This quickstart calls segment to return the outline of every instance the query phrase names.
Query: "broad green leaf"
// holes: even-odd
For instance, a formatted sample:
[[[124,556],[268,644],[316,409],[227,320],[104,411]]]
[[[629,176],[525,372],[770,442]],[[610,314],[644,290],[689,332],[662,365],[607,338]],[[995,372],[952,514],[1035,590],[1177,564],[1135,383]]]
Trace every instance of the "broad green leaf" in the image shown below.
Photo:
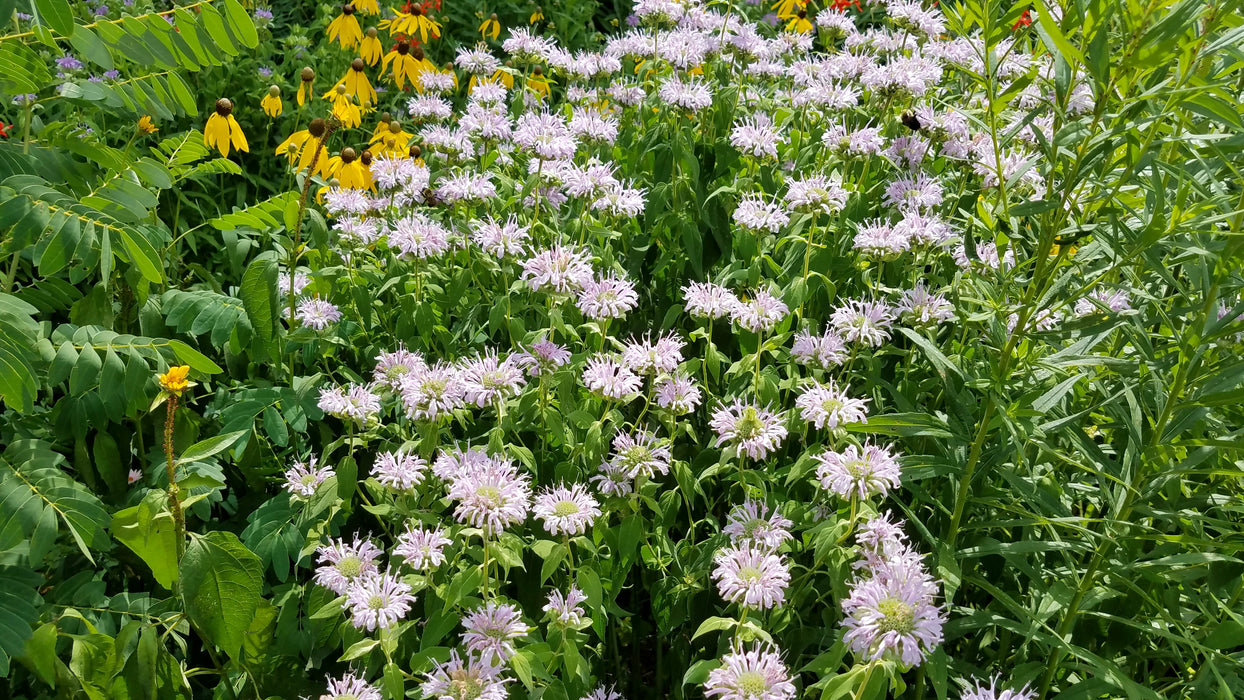
[[[41,601],[37,589],[43,582],[43,577],[28,568],[13,566],[0,566],[0,677],[7,677],[10,667],[10,659],[21,655],[33,633],[32,626],[39,616],[38,607]]]
[[[213,531],[204,536],[194,538],[187,549],[180,566],[182,596],[187,614],[209,642],[221,648],[232,658],[238,658],[244,637],[260,604],[263,585],[263,569],[259,558],[242,544],[233,533],[223,531]]]
[[[175,354],[177,359],[196,370],[208,374],[218,374],[223,371],[218,365],[201,353],[182,341],[176,340],[169,340],[169,346]]]
[[[241,437],[246,434],[246,431],[235,431],[203,440],[189,447],[183,452],[178,460],[178,464],[184,464],[205,459],[221,452],[236,444]]]
[[[74,32],[75,26],[71,3],[64,0],[35,0],[34,5],[40,21],[61,35],[70,38]]]
[[[168,508],[168,495],[162,491],[150,491],[140,504],[117,512],[113,515],[111,529],[113,536],[137,555],[149,566],[158,584],[171,590],[178,577],[177,550],[175,527],[172,515]]]

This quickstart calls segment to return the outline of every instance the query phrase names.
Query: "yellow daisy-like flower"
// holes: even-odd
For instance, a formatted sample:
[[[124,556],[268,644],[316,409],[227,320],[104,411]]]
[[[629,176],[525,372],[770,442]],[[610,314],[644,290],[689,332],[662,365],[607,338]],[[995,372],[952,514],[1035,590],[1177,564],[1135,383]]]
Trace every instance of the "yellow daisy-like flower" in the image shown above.
[[[265,96],[261,101],[261,106],[264,112],[271,118],[275,118],[281,115],[283,111],[283,103],[281,99],[281,92],[278,86],[272,85]]]
[[[796,14],[796,8],[802,9],[806,7],[806,0],[777,0],[770,8],[782,19],[788,19],[792,17]]]
[[[410,13],[405,13],[395,9],[393,10],[397,17],[391,20],[382,20],[379,27],[388,31],[391,36],[402,34],[412,37],[418,35],[423,43],[428,43],[429,35],[433,38],[440,38],[441,25],[429,18],[420,7],[415,6]]]
[[[157,379],[162,390],[168,394],[180,397],[184,391],[190,387],[193,383],[188,380],[189,366],[184,365],[170,367],[166,373],[158,375]]]
[[[383,51],[382,43],[377,38],[377,29],[374,27],[369,27],[364,38],[361,42],[359,48],[359,55],[368,65],[373,66],[379,61]]]
[[[332,114],[347,128],[357,128],[361,123],[362,110],[355,104],[344,85],[338,85],[336,89],[325,95],[325,99],[330,99],[333,105]]]
[[[323,119],[317,118],[312,120],[307,129],[295,132],[277,147],[275,155],[287,157],[291,166],[296,165],[296,170],[301,171],[307,169],[311,164],[326,132],[326,125]],[[322,152],[315,164],[315,173],[327,179],[328,174],[328,158]]]
[[[435,71],[436,67],[427,59],[421,46],[412,47],[407,41],[399,41],[393,50],[384,56],[382,63],[382,70],[388,70],[391,64],[393,80],[399,89],[403,89],[408,78],[414,86],[419,86],[417,77],[426,71]]]
[[[306,100],[310,98],[313,94],[312,87],[315,76],[314,70],[309,67],[304,67],[301,72],[300,77],[301,80],[297,95],[297,102],[300,107],[304,105]]]
[[[346,73],[322,98],[327,99],[332,99],[335,92],[341,87],[345,87],[345,94],[354,97],[358,97],[360,103],[364,106],[368,106],[377,102],[377,95],[364,72],[365,64],[362,58],[355,58]]]
[[[350,49],[358,45],[363,40],[363,33],[358,21],[354,16],[355,8],[354,4],[346,3],[341,8],[341,14],[330,22],[327,28],[327,35],[329,42],[338,41],[343,49]]]
[[[381,12],[377,0],[354,0],[353,4],[355,7],[356,11],[369,15],[377,15]]]
[[[245,136],[236,120],[232,115],[233,106],[231,101],[225,98],[221,98],[216,102],[214,113],[209,117],[204,129],[204,142],[208,147],[217,149],[223,157],[228,157],[231,146],[239,151],[248,152],[249,147]]]
[[[158,128],[154,124],[151,117],[148,115],[144,115],[137,121],[137,128],[140,134],[149,134],[157,132]]]
[[[373,134],[371,138],[371,143],[375,143],[376,139],[380,137],[388,131],[388,126],[392,119],[391,113],[386,111],[382,113],[373,131]]]
[[[540,66],[534,67],[530,76],[526,82],[526,88],[539,96],[543,99],[550,97],[550,80],[544,76],[543,72]]]
[[[814,28],[812,22],[808,20],[806,10],[800,9],[792,19],[786,24],[786,31],[803,34],[807,34],[812,32]]]
[[[496,12],[492,14],[478,27],[482,38],[486,38],[490,33],[494,41],[498,40],[501,29]]]
[[[453,79],[453,88],[455,92],[458,89],[459,85],[458,77],[452,62],[447,62],[441,72],[442,73],[449,76]]]
[[[383,155],[391,157],[401,157],[407,155],[412,134],[405,131],[397,120],[391,120],[381,128],[378,128],[369,143],[371,150],[379,155]]]
[[[537,6],[534,12],[530,16],[529,20],[529,24],[533,25],[540,21],[546,19],[541,6]]]
[[[340,155],[332,157],[329,161],[329,177],[337,179],[340,187],[347,189],[372,189],[373,182],[369,167],[371,155],[368,151],[364,151],[361,158],[353,148],[347,147],[342,150]]]

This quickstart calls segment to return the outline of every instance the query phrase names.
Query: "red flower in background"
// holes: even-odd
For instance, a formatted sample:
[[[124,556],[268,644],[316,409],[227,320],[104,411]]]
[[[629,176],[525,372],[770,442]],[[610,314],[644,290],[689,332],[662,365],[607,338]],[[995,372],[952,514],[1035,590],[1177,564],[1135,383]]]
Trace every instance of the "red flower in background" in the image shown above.
[[[1026,9],[1022,14],[1015,24],[1011,26],[1012,31],[1016,31],[1021,27],[1029,27],[1032,23],[1032,19],[1030,15],[1030,10]]]
[[[849,8],[854,7],[857,11],[861,10],[861,6],[859,0],[832,0],[830,7],[835,10],[840,12],[844,12]]]
[[[10,124],[6,124],[0,120],[0,138],[9,138],[8,130],[14,125]]]

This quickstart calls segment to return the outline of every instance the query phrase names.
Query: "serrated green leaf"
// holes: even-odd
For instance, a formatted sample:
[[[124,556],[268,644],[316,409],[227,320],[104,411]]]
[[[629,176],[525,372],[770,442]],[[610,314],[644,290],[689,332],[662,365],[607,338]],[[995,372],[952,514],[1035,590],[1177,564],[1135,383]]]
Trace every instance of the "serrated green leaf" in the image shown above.
[[[194,538],[185,552],[179,571],[182,588],[182,598],[188,615],[209,642],[221,648],[232,658],[238,658],[244,637],[260,604],[263,585],[263,567],[258,557],[244,546],[233,533],[222,531],[213,531],[204,536]]]

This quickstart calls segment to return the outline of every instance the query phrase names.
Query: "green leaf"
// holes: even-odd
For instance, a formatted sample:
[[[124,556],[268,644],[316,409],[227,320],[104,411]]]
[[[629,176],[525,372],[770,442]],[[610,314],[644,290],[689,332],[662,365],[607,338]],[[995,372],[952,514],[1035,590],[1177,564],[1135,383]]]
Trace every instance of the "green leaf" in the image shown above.
[[[105,549],[111,544],[104,529],[109,520],[107,512],[97,497],[61,469],[64,458],[45,443],[34,439],[14,442],[5,452],[5,459],[0,460],[0,503],[8,520],[29,537],[41,523],[46,523],[44,511],[50,509],[65,527],[84,555],[94,564],[90,549]]]
[[[171,590],[178,577],[177,549],[175,525],[167,504],[168,496],[164,491],[153,491],[149,492],[139,505],[119,511],[113,515],[111,529],[113,536],[132,551],[149,566],[158,584]]]
[[[208,374],[217,374],[223,371],[218,365],[201,353],[182,341],[176,340],[169,340],[169,346],[175,354],[178,360],[198,371]]]
[[[244,546],[232,532],[214,531],[202,537],[196,537],[187,549],[180,566],[183,600],[187,614],[208,641],[223,649],[232,658],[238,658],[245,635],[260,604],[263,585],[263,567],[258,557]]]
[[[64,0],[35,0],[35,7],[40,21],[61,35],[70,38],[74,33],[75,26],[71,3]]]
[[[254,49],[258,44],[258,34],[250,15],[238,0],[224,0],[225,12],[233,30],[243,46]]]
[[[32,624],[38,620],[38,606],[41,601],[36,588],[43,583],[42,576],[27,568],[12,566],[0,566],[0,677],[7,677],[10,667],[10,659],[23,653],[27,641],[32,635]]]
[[[106,44],[93,32],[87,27],[79,26],[74,31],[70,39],[71,44],[79,55],[107,71],[113,69],[114,63]]]
[[[236,444],[241,437],[248,431],[235,431],[210,438],[199,442],[186,449],[179,458],[178,463],[184,464],[205,459],[221,452]]]
[[[154,283],[163,283],[163,273],[162,260],[159,252],[148,238],[128,228],[120,228],[119,232],[124,246],[131,260],[139,269],[144,278]]]
[[[35,364],[40,360],[34,350],[42,335],[41,327],[33,317],[39,312],[36,308],[9,294],[0,294],[0,397],[6,405],[19,412],[31,411],[38,386]]]

